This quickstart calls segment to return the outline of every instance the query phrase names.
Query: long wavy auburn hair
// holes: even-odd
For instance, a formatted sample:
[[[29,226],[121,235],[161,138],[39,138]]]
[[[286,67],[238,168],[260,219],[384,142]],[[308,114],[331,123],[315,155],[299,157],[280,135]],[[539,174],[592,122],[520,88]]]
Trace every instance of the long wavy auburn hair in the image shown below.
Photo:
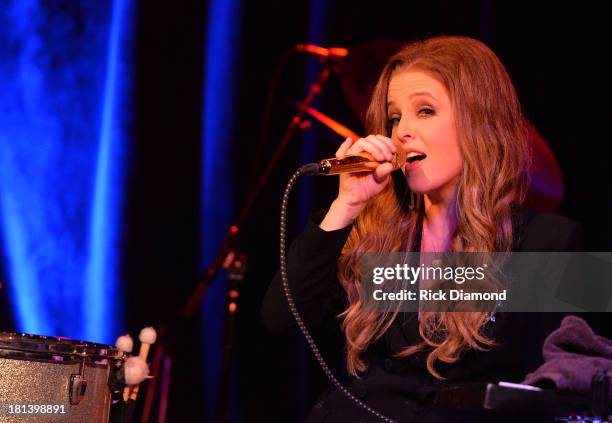
[[[478,252],[511,251],[513,244],[513,214],[523,203],[528,182],[527,171],[530,164],[530,153],[527,143],[526,127],[518,98],[508,73],[496,55],[483,43],[466,37],[442,36],[408,44],[389,59],[376,85],[366,118],[366,133],[391,135],[387,116],[387,91],[389,83],[395,72],[414,69],[426,72],[445,86],[455,114],[457,135],[463,162],[458,184],[456,207],[457,225],[451,239],[451,250],[457,252]],[[392,181],[381,194],[370,200],[355,222],[338,263],[338,275],[349,299],[349,307],[340,315],[346,339],[347,369],[356,377],[368,368],[363,354],[369,346],[382,337],[397,316],[398,311],[379,312],[365,307],[360,284],[359,264],[364,253],[410,251],[421,227],[423,195],[413,194],[413,207],[407,210],[400,205],[406,199],[398,198],[397,181]],[[419,332],[423,342],[416,345],[410,345],[395,353],[399,358],[428,349],[427,369],[435,378],[444,379],[435,367],[437,359],[445,363],[455,363],[467,349],[489,349],[496,344],[484,332],[490,316],[484,312],[423,312],[419,315]]]

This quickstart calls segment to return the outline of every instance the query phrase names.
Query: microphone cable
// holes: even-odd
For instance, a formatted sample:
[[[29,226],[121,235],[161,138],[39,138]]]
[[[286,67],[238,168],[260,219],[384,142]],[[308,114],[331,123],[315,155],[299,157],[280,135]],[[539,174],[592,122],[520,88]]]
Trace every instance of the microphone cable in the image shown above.
[[[288,302],[289,308],[299,328],[304,336],[318,363],[331,383],[349,399],[360,407],[381,420],[388,423],[397,423],[396,421],[386,416],[353,395],[334,375],[326,363],[308,329],[304,323],[298,311],[289,287],[286,257],[286,244],[287,212],[290,193],[300,176],[314,176],[320,174],[320,168],[318,163],[310,163],[301,167],[292,175],[287,184],[284,192],[281,204],[280,227],[280,269],[283,289]]]

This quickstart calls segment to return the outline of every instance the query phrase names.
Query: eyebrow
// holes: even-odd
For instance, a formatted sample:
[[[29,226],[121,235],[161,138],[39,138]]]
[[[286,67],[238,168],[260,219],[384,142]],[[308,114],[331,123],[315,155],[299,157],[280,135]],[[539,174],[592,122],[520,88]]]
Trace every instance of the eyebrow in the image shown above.
[[[437,101],[436,97],[431,94],[430,92],[426,91],[419,91],[413,93],[408,96],[409,99],[412,99],[413,97],[422,96],[430,97],[432,99]],[[387,106],[390,107],[395,105],[396,104],[392,101],[388,101]]]

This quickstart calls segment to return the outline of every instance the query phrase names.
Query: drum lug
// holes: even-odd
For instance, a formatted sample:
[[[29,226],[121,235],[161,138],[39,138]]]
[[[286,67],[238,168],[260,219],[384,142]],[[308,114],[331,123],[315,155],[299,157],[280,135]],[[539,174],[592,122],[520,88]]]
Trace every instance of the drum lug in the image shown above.
[[[84,396],[86,392],[87,385],[87,381],[83,375],[77,374],[72,374],[70,380],[69,389],[70,405],[78,405]]]

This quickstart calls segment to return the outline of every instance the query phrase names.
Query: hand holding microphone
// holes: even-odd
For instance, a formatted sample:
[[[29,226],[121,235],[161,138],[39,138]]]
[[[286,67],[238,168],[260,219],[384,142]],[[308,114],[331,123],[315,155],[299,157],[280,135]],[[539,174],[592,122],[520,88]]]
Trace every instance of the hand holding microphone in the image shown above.
[[[340,174],[339,193],[320,225],[322,229],[328,231],[342,228],[351,223],[361,211],[369,199],[379,194],[389,182],[391,171],[401,167],[406,161],[406,155],[401,146],[395,144],[390,138],[380,135],[371,135],[353,142],[349,137],[336,152],[336,159],[343,159],[342,164],[333,171],[333,164],[328,174],[336,173]],[[326,162],[334,162],[332,158],[321,162],[319,167],[325,167]],[[357,159],[345,161],[348,157]],[[360,166],[350,168],[356,163]],[[349,167],[342,167],[344,163]]]

